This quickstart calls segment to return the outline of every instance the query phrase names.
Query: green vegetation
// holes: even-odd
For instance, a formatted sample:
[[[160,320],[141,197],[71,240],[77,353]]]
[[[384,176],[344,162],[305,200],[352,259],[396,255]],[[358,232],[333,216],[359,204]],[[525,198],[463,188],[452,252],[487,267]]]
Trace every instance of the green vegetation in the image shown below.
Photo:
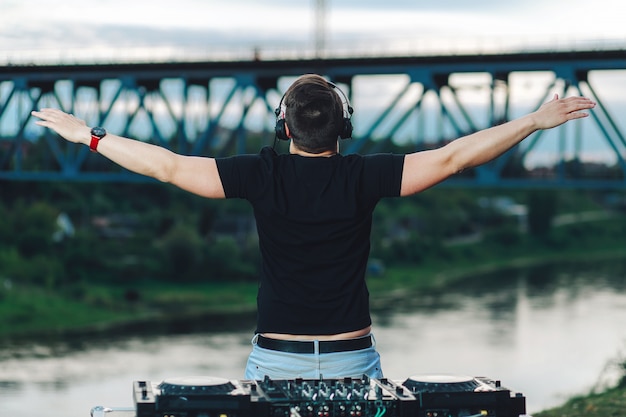
[[[199,198],[166,185],[154,183],[129,184],[33,183],[4,182],[0,187],[0,337],[19,337],[35,334],[39,336],[83,329],[96,329],[160,317],[242,312],[253,312],[255,308],[256,274],[259,263],[255,231],[249,207],[240,201],[213,201]],[[571,259],[590,259],[601,256],[619,258],[626,254],[626,217],[623,212],[625,197],[618,193],[532,190],[528,191],[464,190],[440,188],[408,198],[383,201],[375,213],[372,242],[373,267],[369,282],[374,305],[399,291],[439,289],[470,276],[504,268]],[[528,207],[527,229],[520,228],[520,217],[507,214],[520,205]],[[578,221],[588,217],[595,221]]]
[[[120,332],[134,326],[165,324],[176,319],[213,318],[199,321],[228,325],[241,321],[252,326],[256,302],[258,255],[250,208],[240,201],[207,201],[162,184],[73,184],[0,182],[0,337],[5,340],[95,332]],[[375,213],[372,240],[372,267],[368,280],[374,309],[410,291],[438,291],[469,278],[504,269],[564,261],[579,262],[626,258],[626,194],[581,191],[449,189],[441,187],[410,198],[383,201]],[[572,400],[560,408],[539,413],[538,417],[621,415],[626,408],[624,381],[616,388],[606,392]],[[527,207],[527,227],[521,227],[520,218],[512,214],[510,201]],[[65,214],[73,227],[62,221]]]
[[[622,380],[618,386],[607,390],[601,393],[584,396],[579,396],[571,399],[561,406],[556,408],[533,414],[534,417],[623,417],[626,413],[626,382],[623,377]],[[626,363],[622,366],[626,367]]]

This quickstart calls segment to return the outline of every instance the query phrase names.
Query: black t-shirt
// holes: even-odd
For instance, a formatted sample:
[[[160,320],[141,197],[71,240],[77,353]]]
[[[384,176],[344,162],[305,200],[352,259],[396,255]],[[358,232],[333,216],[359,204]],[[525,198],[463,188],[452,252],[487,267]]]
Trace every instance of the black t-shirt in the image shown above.
[[[267,146],[257,155],[242,155],[216,159],[226,198],[244,198],[251,203],[256,219],[262,263],[259,292],[257,298],[258,309],[257,332],[322,335],[342,333],[361,329],[371,324],[369,309],[369,295],[365,281],[366,267],[370,249],[370,236],[373,210],[381,197],[399,197],[404,159],[403,155],[382,154],[372,155],[336,155],[329,157],[307,157],[291,154],[278,154]]]

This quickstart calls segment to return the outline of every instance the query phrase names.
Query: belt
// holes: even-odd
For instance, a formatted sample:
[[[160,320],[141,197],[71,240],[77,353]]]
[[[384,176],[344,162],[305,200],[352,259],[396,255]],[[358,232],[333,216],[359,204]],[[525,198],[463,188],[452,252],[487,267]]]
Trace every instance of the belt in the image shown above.
[[[257,345],[262,348],[279,351],[293,353],[306,353],[311,354],[315,353],[315,343],[319,343],[319,353],[332,353],[350,351],[354,351],[368,348],[372,346],[372,338],[370,335],[354,339],[319,341],[301,341],[283,340],[268,338],[258,334],[257,339]]]

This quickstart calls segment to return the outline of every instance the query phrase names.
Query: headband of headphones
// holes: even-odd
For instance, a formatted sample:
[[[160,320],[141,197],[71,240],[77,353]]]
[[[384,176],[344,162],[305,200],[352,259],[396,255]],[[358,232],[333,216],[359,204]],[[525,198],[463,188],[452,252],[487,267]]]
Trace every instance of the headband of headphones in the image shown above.
[[[335,84],[329,81],[326,81],[329,85],[340,93],[344,100],[342,101],[346,106],[342,126],[338,136],[342,139],[346,139],[351,138],[353,129],[351,121],[353,110],[347,97],[343,91]],[[284,117],[281,117],[282,104],[286,94],[283,94],[278,106],[275,110],[276,120],[275,131],[277,139],[285,140],[289,140],[286,131]]]

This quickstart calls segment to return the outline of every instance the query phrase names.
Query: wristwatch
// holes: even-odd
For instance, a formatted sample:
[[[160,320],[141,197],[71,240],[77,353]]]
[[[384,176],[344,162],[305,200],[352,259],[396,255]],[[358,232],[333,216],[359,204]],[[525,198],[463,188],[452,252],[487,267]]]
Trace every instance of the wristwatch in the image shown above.
[[[106,135],[106,130],[102,127],[93,127],[91,130],[91,139],[89,147],[92,152],[97,152],[97,148],[100,140]]]

